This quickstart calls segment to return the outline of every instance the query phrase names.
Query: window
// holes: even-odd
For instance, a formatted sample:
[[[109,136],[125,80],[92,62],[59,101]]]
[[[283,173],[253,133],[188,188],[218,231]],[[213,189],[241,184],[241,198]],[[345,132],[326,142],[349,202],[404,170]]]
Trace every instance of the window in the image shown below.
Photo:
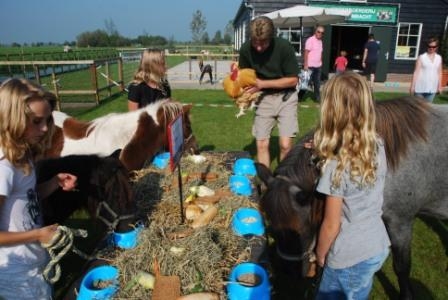
[[[415,60],[418,55],[418,51],[421,37],[422,23],[398,23],[398,29],[396,45],[395,56],[394,58],[398,60]]]
[[[300,30],[283,29],[279,29],[278,32],[278,37],[283,38],[289,41],[292,45],[297,53],[297,55],[301,56],[302,51],[301,46],[302,48],[301,39],[301,34]]]

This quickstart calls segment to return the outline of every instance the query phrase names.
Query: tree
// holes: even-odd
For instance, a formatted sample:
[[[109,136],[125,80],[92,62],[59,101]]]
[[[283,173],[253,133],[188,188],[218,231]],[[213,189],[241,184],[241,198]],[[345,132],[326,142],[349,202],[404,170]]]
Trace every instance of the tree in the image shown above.
[[[119,34],[115,24],[113,20],[111,19],[107,19],[105,20],[105,24],[106,32],[111,36],[118,36]]]
[[[215,35],[212,40],[212,44],[218,45],[222,43],[223,39],[222,38],[221,32],[219,29],[215,34]]]
[[[192,33],[192,38],[193,42],[198,43],[200,43],[203,39],[203,38],[207,24],[205,17],[203,16],[201,11],[197,10],[193,15],[193,18],[190,24],[190,28]]]
[[[168,49],[174,53],[175,49],[175,40],[173,35],[171,35],[168,41]]]
[[[233,26],[232,21],[229,21],[225,28],[224,33],[223,42],[226,44],[232,44],[232,43],[234,39],[234,30]]]
[[[208,44],[210,43],[210,39],[208,34],[206,31],[202,36],[201,42],[204,44]]]
[[[93,32],[84,32],[77,36],[77,45],[80,47],[88,47],[86,46],[95,47],[102,47],[109,46],[109,37],[106,31],[102,30],[97,30]]]
[[[162,36],[158,35],[154,36],[146,34],[147,35],[139,35],[136,40],[139,44],[146,47],[149,46],[163,46],[167,44],[169,42]]]

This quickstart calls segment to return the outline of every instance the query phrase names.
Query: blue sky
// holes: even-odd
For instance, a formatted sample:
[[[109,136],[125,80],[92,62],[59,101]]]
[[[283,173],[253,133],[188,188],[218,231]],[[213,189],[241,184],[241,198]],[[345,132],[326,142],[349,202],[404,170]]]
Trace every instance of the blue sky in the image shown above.
[[[77,35],[86,31],[93,31],[99,29],[106,29],[105,20],[112,20],[116,28],[121,35],[130,38],[134,38],[145,33],[152,35],[161,35],[168,39],[172,37],[178,41],[186,41],[191,39],[190,23],[196,10],[200,10],[207,21],[206,31],[212,39],[218,29],[223,31],[227,23],[234,18],[242,0],[120,0],[0,0],[0,44],[44,42],[51,42],[62,43],[66,41],[75,41]]]

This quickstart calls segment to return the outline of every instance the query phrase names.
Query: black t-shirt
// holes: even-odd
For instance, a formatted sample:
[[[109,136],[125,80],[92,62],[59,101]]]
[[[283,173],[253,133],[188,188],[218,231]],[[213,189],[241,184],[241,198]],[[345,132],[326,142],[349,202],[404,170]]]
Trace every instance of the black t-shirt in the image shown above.
[[[367,53],[366,62],[369,63],[376,63],[378,59],[378,55],[380,48],[380,46],[377,41],[373,41],[369,40],[365,45],[365,49],[366,48],[368,52]]]
[[[144,107],[149,104],[156,102],[158,100],[171,97],[171,90],[168,82],[164,81],[162,86],[162,90],[152,88],[144,82],[138,84],[134,83],[131,83],[128,88],[128,100],[134,102],[138,103],[138,107],[140,108]]]
[[[251,41],[246,41],[242,46],[239,52],[239,68],[250,68],[255,69],[257,76],[262,79],[276,79],[284,77],[294,77],[298,75],[299,71],[297,60],[295,56],[295,51],[291,44],[287,40],[280,38],[273,38],[268,48],[262,53],[257,52],[251,45]]]

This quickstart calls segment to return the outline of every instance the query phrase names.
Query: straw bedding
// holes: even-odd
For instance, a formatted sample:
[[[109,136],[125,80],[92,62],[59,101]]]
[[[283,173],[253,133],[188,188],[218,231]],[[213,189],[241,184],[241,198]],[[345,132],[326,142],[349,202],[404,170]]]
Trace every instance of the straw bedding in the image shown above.
[[[220,299],[226,299],[224,282],[228,277],[231,269],[238,263],[249,260],[251,256],[250,240],[234,235],[231,226],[231,221],[234,211],[241,207],[256,207],[256,203],[252,201],[247,197],[233,195],[228,190],[228,179],[231,174],[232,160],[228,153],[205,153],[206,161],[201,163],[194,163],[187,158],[183,158],[180,166],[182,174],[183,188],[183,201],[189,196],[189,187],[202,184],[216,191],[220,191],[226,194],[216,205],[218,209],[218,214],[208,225],[193,230],[189,225],[192,222],[187,220],[181,225],[179,190],[177,181],[178,173],[176,169],[172,174],[169,168],[159,170],[150,165],[136,173],[133,184],[139,215],[146,221],[145,226],[139,236],[139,242],[136,248],[125,250],[110,247],[102,250],[99,254],[102,258],[109,260],[111,264],[118,267],[120,271],[120,289],[116,296],[121,299],[150,299],[151,291],[144,288],[135,282],[137,271],[146,271],[154,274],[156,263],[160,268],[160,275],[171,276],[179,276],[181,283],[181,294],[188,294],[201,291],[214,292],[220,295]],[[218,175],[214,180],[204,181],[205,176],[197,176],[202,174]],[[191,233],[186,238],[173,238],[173,233]]]

